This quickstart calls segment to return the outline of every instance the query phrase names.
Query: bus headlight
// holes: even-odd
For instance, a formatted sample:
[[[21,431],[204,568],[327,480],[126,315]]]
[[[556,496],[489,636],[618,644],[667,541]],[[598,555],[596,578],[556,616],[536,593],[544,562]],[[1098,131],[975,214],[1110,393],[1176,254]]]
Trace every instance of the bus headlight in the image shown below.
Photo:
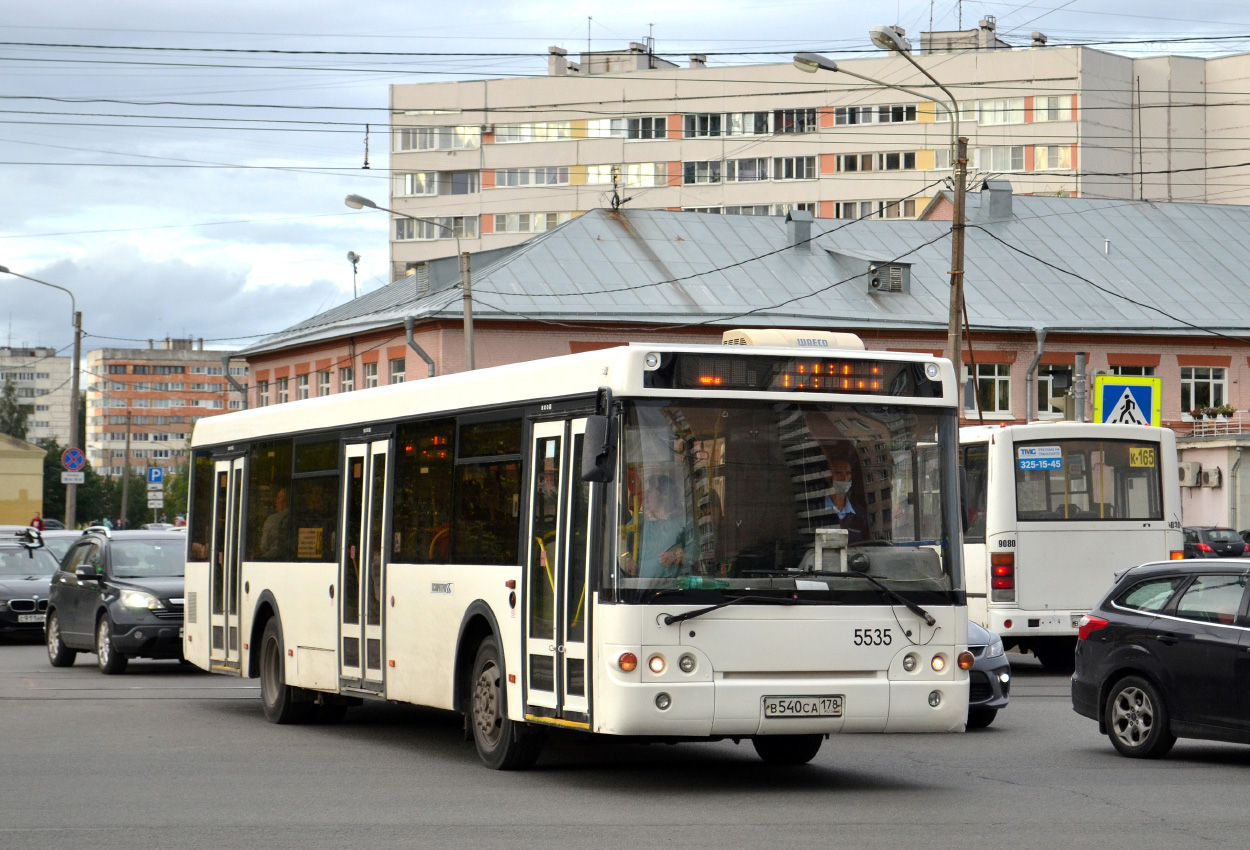
[[[918,665],[918,657],[913,653],[909,653],[903,658],[902,665],[904,670],[910,673],[915,671]]]
[[[671,696],[667,693],[661,692],[655,698],[655,706],[662,711],[666,710],[671,706],[672,702]]]
[[[945,656],[938,654],[933,657],[931,661],[931,667],[934,672],[941,673],[946,669],[947,663]]]
[[[942,697],[940,692],[935,690],[928,695],[928,704],[933,708],[939,707],[942,701]]]
[[[666,668],[666,662],[663,656],[658,654],[655,654],[650,657],[648,661],[648,666],[651,672],[657,675],[662,674]]]
[[[696,660],[693,655],[686,654],[679,657],[679,669],[686,674],[690,673],[696,668]]]

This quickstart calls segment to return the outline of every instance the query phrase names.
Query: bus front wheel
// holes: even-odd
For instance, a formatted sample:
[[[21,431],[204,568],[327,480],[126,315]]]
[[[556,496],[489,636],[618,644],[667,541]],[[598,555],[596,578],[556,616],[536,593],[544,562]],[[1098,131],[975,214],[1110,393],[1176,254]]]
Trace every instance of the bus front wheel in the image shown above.
[[[817,735],[789,735],[759,736],[751,740],[758,755],[765,763],[781,765],[800,765],[808,763],[816,756],[822,745],[825,736]]]
[[[275,724],[290,724],[303,722],[309,718],[313,703],[296,701],[296,689],[285,684],[285,662],[284,645],[280,621],[275,615],[266,624],[260,646],[260,658],[261,700],[266,719]]]
[[[484,639],[477,650],[469,684],[469,723],[478,755],[489,768],[500,770],[526,769],[533,766],[540,755],[542,741],[539,733],[527,728],[525,724],[510,720],[507,716],[503,666],[497,640],[493,635]]]

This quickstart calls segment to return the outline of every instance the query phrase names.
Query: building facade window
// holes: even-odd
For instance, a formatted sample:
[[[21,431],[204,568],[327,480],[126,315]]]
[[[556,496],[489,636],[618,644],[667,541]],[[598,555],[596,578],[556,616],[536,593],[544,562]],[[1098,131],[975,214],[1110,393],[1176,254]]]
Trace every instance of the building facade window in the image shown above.
[[[1034,170],[1059,170],[1072,168],[1072,148],[1068,145],[1054,145],[1050,146],[1034,146]]]
[[[797,156],[793,157],[777,157],[772,160],[772,180],[800,180],[816,178],[816,156]]]
[[[481,144],[481,132],[478,126],[449,126],[445,127],[424,127],[400,128],[395,131],[395,152],[405,152],[445,150],[467,150],[478,149]]]
[[[725,127],[727,135],[767,135],[771,132],[770,113],[766,111],[756,111],[754,112],[746,112],[730,113],[726,115]]]
[[[389,384],[400,384],[405,382],[406,361],[404,358],[389,359],[389,376],[388,380]]]
[[[667,116],[640,116],[628,119],[626,139],[667,139]]]
[[[709,214],[724,214],[724,208],[719,206],[711,206],[709,207],[683,207],[681,211]]]
[[[746,182],[763,181],[769,179],[769,158],[746,158],[744,159],[733,159],[725,161],[725,178],[727,182]]]
[[[836,167],[838,172],[849,172],[872,171],[874,167],[876,159],[875,155],[871,154],[839,154],[836,158]]]
[[[279,404],[284,404],[289,402],[289,378],[284,377],[277,379],[277,400]]]
[[[258,399],[258,406],[263,407],[269,405],[269,383],[267,380],[257,381]]]
[[[405,218],[395,220],[395,241],[429,241],[456,238],[476,238],[478,234],[478,216],[440,216],[429,221],[421,221]]]
[[[340,393],[350,392],[354,390],[354,371],[353,367],[339,368]]]
[[[304,374],[296,376],[296,396],[298,400],[305,400],[309,398],[309,378],[308,374]]]
[[[753,215],[766,216],[773,215],[771,204],[757,204],[755,205],[742,205],[726,206],[724,209],[724,214],[731,215]]]
[[[1025,122],[1025,99],[1021,97],[1013,97],[978,101],[978,124],[983,125],[998,125],[1021,124]]]
[[[568,212],[550,213],[521,213],[499,214],[494,216],[496,233],[531,233],[544,232],[572,219],[572,214]]]
[[[718,137],[722,135],[722,129],[724,116],[719,113],[705,113],[701,114],[686,114],[683,118],[683,138],[691,138]]]
[[[914,152],[892,152],[890,153],[881,153],[876,155],[877,170],[887,171],[896,170],[914,170],[916,165]]]
[[[318,372],[318,386],[317,393],[320,398],[331,395],[331,372],[327,370]]]
[[[975,149],[974,168],[979,171],[995,172],[1020,171],[1024,169],[1024,146],[996,146]]]
[[[888,219],[899,218],[913,218],[916,216],[915,199],[904,199],[899,201],[885,201],[881,202],[879,217]]]
[[[1220,367],[1181,367],[1181,413],[1187,413],[1196,408],[1217,407],[1223,405],[1228,397],[1227,386],[1227,369]]]
[[[1144,377],[1155,377],[1156,371],[1156,367],[1152,366],[1113,366],[1111,369],[1113,376]]]
[[[1053,418],[1064,413],[1063,407],[1055,404],[1052,400],[1059,394],[1054,387],[1054,377],[1053,372],[1060,372],[1067,371],[1070,367],[1059,365],[1049,365],[1043,364],[1038,367],[1036,377],[1036,410],[1039,418]]]
[[[557,185],[567,185],[570,181],[570,169],[566,166],[551,167],[519,168],[499,169],[495,170],[496,188]]]
[[[1034,97],[1034,122],[1071,121],[1071,96],[1064,95],[1048,96]]]
[[[792,134],[814,132],[818,131],[817,116],[816,108],[804,109],[773,110],[773,133],[778,134]]]
[[[363,386],[365,389],[378,387],[378,364],[374,362],[363,364]]]
[[[572,125],[568,120],[559,122],[545,122],[503,125],[497,125],[495,135],[495,143],[517,143],[568,140],[573,138]]]
[[[437,194],[438,180],[438,173],[431,171],[404,173],[396,175],[396,194],[400,196],[412,197],[425,196],[432,196]]]
[[[1011,364],[992,364],[978,363],[976,367],[975,381],[981,411],[990,414],[1002,414],[1010,412],[1011,388]]]
[[[722,171],[723,163],[719,161],[697,161],[683,163],[683,183],[687,185],[720,183],[722,179]]]

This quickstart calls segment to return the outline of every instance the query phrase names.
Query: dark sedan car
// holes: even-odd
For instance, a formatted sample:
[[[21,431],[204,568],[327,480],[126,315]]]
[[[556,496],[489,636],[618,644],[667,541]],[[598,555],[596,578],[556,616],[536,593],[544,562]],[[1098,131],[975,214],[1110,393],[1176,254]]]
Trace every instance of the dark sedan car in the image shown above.
[[[1121,754],[1142,759],[1165,756],[1179,737],[1250,743],[1250,704],[1244,682],[1246,660],[1250,649],[1250,620],[1247,616],[1247,587],[1250,582],[1250,564],[1238,558],[1204,561],[1173,561],[1143,565],[1123,572],[1104,599],[1080,622],[1071,691],[1074,710],[1097,721]]]
[[[1184,558],[1205,558],[1238,557],[1244,555],[1248,546],[1239,533],[1229,528],[1207,527],[1185,527],[1183,531],[1184,539]]]
[[[974,665],[969,673],[970,691],[968,729],[987,728],[994,720],[999,710],[1007,706],[1010,692],[1010,664],[1006,657],[1001,637],[975,623],[969,622],[968,647],[975,657]]]
[[[98,526],[88,529],[66,555],[54,577],[45,632],[49,658],[53,666],[71,666],[78,651],[95,652],[99,669],[108,674],[124,672],[130,657],[181,658],[186,535],[182,533],[154,531],[112,531]]]
[[[55,557],[41,546],[37,532],[19,531],[0,532],[0,633],[37,635],[42,631],[48,602],[51,579],[57,565]]]

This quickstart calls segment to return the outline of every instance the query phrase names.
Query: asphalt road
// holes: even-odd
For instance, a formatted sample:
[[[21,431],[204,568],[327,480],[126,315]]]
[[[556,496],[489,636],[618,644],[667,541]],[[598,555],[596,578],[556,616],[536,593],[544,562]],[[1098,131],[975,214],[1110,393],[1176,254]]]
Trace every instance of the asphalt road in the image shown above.
[[[962,735],[850,736],[828,740],[814,763],[801,768],[766,768],[747,743],[644,746],[570,739],[551,743],[535,771],[503,774],[483,768],[451,715],[404,706],[372,705],[353,710],[340,726],[277,727],[263,721],[254,681],[211,676],[168,662],[133,662],[125,676],[103,677],[86,655],[72,669],[51,669],[41,645],[0,642],[0,847],[5,850],[239,848],[700,848],[1062,848],[1244,846],[1250,819],[1244,787],[1250,747],[1181,741],[1163,762],[1129,761],[1117,755],[1093,723],[1072,713],[1065,678],[1044,674],[1030,658],[1018,658],[1012,703],[987,730]]]

